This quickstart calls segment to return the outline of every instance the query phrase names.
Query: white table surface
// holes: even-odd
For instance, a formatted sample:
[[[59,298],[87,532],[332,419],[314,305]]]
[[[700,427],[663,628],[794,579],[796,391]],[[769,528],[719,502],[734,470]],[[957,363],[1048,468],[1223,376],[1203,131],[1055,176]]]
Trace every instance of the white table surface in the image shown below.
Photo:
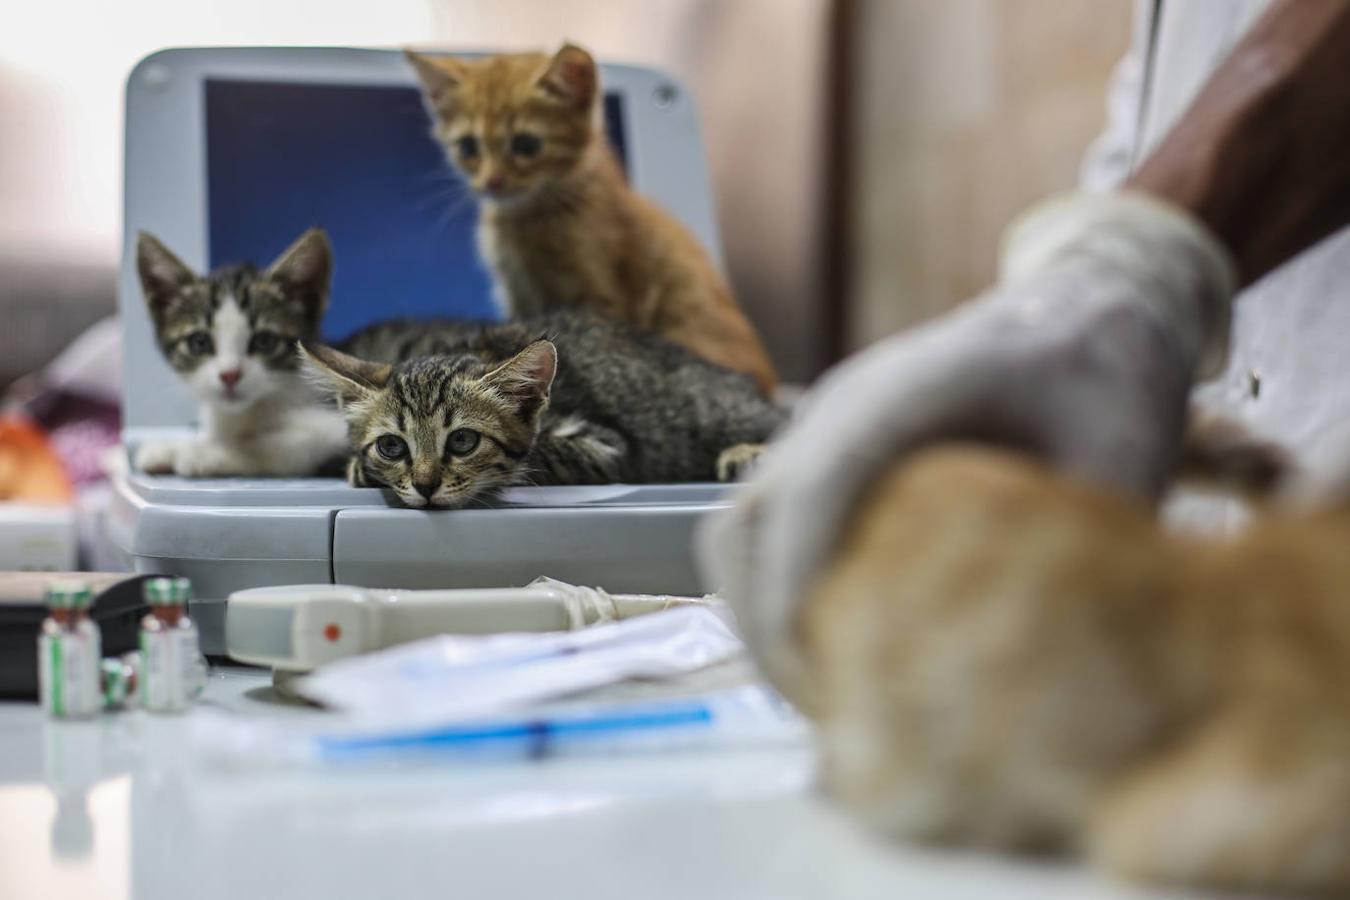
[[[34,704],[0,704],[0,900],[121,898],[191,900],[273,898],[619,898],[634,900],[737,898],[988,898],[1037,900],[1156,897],[1096,877],[1080,868],[890,846],[863,834],[813,794],[811,752],[805,747],[487,764],[413,765],[375,770],[223,771],[190,759],[191,717],[156,717],[142,712],[110,714],[88,723],[48,722]],[[313,715],[268,702],[268,679],[255,671],[216,669],[203,702],[262,715]]]

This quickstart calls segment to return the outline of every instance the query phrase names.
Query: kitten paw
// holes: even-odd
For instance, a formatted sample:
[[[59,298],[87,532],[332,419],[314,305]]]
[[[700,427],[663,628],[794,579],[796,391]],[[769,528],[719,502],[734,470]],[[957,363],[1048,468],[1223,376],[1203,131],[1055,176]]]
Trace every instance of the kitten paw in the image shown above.
[[[184,477],[202,478],[238,476],[251,474],[251,468],[238,458],[236,454],[210,444],[190,444],[179,447],[174,469],[175,474]]]
[[[163,443],[153,442],[144,444],[137,448],[133,460],[133,466],[136,470],[149,474],[170,474],[174,473],[180,445],[175,443]]]
[[[626,444],[621,435],[611,429],[577,416],[567,416],[554,423],[545,431],[541,432],[537,456],[556,483],[569,484],[604,484],[622,480],[622,468],[626,452]]]
[[[716,477],[719,482],[728,482],[744,480],[753,470],[759,458],[765,449],[765,445],[760,443],[742,443],[726,448],[720,453],[716,462]]]

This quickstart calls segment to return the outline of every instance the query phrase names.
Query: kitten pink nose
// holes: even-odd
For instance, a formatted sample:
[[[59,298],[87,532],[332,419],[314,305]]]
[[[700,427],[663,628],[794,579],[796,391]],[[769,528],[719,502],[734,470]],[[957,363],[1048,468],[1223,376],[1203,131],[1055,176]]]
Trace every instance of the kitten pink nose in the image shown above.
[[[219,377],[222,383],[228,388],[234,388],[241,379],[243,374],[242,369],[238,368],[219,372]]]
[[[493,193],[499,192],[504,186],[505,182],[504,177],[500,174],[494,174],[487,177],[485,181],[485,187],[488,192]]]

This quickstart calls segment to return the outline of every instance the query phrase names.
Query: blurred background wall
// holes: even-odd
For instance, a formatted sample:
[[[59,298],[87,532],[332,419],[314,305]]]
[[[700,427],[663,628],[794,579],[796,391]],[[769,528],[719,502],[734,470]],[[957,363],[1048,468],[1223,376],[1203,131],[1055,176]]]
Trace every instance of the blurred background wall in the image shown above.
[[[1083,152],[1104,123],[1107,82],[1114,64],[1125,52],[1130,34],[1130,0],[859,0],[852,27],[855,60],[850,143],[853,201],[846,213],[851,235],[844,336],[850,350],[945,310],[982,290],[994,280],[999,233],[1017,212],[1041,197],[1072,187]]]
[[[696,94],[713,174],[730,278],[787,378],[807,380],[833,356],[950,306],[990,281],[998,231],[1017,209],[1037,197],[1072,184],[1078,159],[1101,121],[1106,77],[1128,38],[1128,0],[381,0],[126,0],[119,2],[31,3],[10,11],[0,32],[0,311],[0,383],[40,364],[85,325],[112,311],[112,280],[120,243],[121,90],[126,73],[140,57],[163,46],[253,44],[437,45],[465,48],[524,48],[576,40],[605,58],[653,64],[676,73]]]
[[[92,0],[7,4],[0,31],[0,254],[0,314],[6,324],[0,331],[0,385],[42,364],[87,325],[113,312],[115,274],[121,242],[122,90],[127,73],[141,57],[166,46],[253,44],[391,44],[430,37],[435,15],[428,0],[321,0],[126,0],[117,4]]]

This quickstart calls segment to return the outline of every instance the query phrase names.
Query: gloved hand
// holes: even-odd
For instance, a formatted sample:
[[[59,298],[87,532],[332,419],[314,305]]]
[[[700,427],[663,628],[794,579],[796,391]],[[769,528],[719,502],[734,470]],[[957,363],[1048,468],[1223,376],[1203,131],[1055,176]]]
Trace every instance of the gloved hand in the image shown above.
[[[730,600],[749,645],[768,676],[792,698],[804,676],[793,631],[795,607],[828,557],[867,485],[901,454],[942,439],[970,439],[1024,449],[1074,475],[1151,498],[1163,489],[1178,453],[1190,387],[1198,371],[1221,368],[1236,274],[1228,254],[1200,223],[1178,210],[1140,194],[1076,195],[1038,208],[1009,230],[1000,287],[944,317],[883,341],[830,371],[806,397],[792,423],[766,453],[732,509],[707,521],[698,538],[706,584]]]

